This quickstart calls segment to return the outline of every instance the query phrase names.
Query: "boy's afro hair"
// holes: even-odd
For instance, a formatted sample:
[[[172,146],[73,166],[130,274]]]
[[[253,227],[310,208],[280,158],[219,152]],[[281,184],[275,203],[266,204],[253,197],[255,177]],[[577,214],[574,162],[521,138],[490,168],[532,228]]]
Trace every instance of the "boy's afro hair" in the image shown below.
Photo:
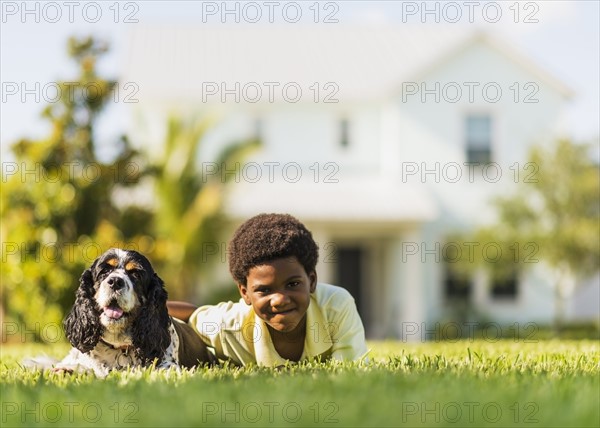
[[[250,269],[254,267],[276,259],[294,256],[304,268],[307,274],[314,273],[318,259],[318,247],[312,237],[311,233],[302,223],[292,216],[287,214],[260,214],[244,222],[235,232],[229,246],[229,269],[236,283],[246,285],[247,277]]]

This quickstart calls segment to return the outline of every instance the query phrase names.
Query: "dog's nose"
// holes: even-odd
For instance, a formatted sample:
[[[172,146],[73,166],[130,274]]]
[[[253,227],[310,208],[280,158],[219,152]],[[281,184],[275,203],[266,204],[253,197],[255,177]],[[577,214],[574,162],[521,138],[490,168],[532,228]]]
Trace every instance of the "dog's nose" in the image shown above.
[[[123,278],[117,277],[111,277],[107,281],[111,289],[116,290],[122,289],[125,284]]]

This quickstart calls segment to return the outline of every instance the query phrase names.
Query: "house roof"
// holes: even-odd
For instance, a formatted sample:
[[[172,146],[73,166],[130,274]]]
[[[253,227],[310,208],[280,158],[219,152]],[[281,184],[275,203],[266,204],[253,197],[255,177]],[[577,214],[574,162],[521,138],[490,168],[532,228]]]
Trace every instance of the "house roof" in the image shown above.
[[[415,80],[433,70],[444,65],[448,61],[452,58],[469,49],[470,47],[479,43],[484,44],[525,70],[535,77],[535,81],[544,82],[549,86],[561,94],[564,98],[571,98],[574,94],[573,90],[534,61],[529,58],[524,54],[500,39],[482,31],[475,31],[469,35],[469,37],[463,39],[461,43],[441,54],[433,61],[418,71],[410,80]]]
[[[532,61],[488,35],[454,26],[425,26],[421,25],[385,26],[351,26],[337,25],[303,26],[204,25],[200,26],[180,25],[136,25],[131,31],[123,81],[135,81],[146,99],[202,101],[203,85],[209,82],[224,83],[226,88],[233,88],[238,81],[241,85],[256,82],[265,91],[261,101],[266,101],[269,88],[263,82],[278,82],[281,86],[288,82],[297,82],[305,93],[302,100],[313,100],[313,94],[309,88],[317,81],[322,88],[328,82],[334,82],[339,90],[335,95],[336,99],[347,101],[386,97],[403,82],[417,78],[424,72],[438,66],[455,53],[475,42],[486,43],[548,83],[566,97],[571,93],[561,82],[551,76]],[[209,99],[219,100],[218,96]]]
[[[246,219],[262,212],[290,212],[306,221],[357,223],[373,222],[393,225],[431,221],[439,215],[436,205],[429,195],[413,186],[379,178],[343,177],[336,183],[316,183],[310,180],[301,180],[296,183],[284,182],[276,182],[240,183],[230,188],[226,197],[225,207],[228,217],[235,219]]]

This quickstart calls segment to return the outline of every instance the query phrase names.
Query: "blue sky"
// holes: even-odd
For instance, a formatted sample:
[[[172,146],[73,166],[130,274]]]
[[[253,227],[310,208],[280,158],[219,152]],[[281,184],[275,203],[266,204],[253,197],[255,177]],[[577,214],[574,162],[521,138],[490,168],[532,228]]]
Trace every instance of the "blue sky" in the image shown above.
[[[299,24],[311,21],[317,8],[322,21],[329,15],[343,23],[408,25],[453,25],[457,28],[476,27],[495,34],[570,87],[576,95],[567,106],[568,132],[579,141],[597,139],[599,133],[600,67],[599,1],[591,1],[483,2],[470,10],[466,2],[428,2],[426,8],[439,11],[439,22],[435,22],[436,15],[421,9],[423,2],[370,2],[352,1],[322,2],[315,7],[315,1],[301,3],[302,20]],[[80,2],[72,10],[62,2],[26,2],[30,13],[24,13],[21,2],[3,2],[2,7],[2,23],[0,31],[0,67],[3,92],[0,141],[2,154],[6,156],[8,146],[20,137],[40,137],[47,132],[46,125],[38,117],[45,103],[41,97],[38,103],[29,95],[23,103],[18,95],[9,96],[4,92],[8,82],[27,82],[28,88],[38,81],[41,85],[74,75],[74,69],[65,52],[65,43],[68,36],[75,34],[93,34],[109,41],[112,46],[111,53],[100,65],[100,71],[117,78],[125,61],[127,30],[137,23],[178,23],[219,24],[223,16],[230,24],[233,18],[220,10],[212,14],[223,2],[173,2],[159,1],[137,2],[100,2],[87,6],[89,2]],[[99,139],[109,141],[126,129],[122,105],[114,104],[107,110],[101,122]],[[245,9],[250,20],[255,9],[241,2],[230,2],[227,7]],[[263,11],[260,23],[247,25],[268,25],[265,2],[255,2]],[[286,23],[281,9],[273,9],[273,21],[279,24]],[[502,17],[495,18],[498,8]],[[286,2],[278,2],[283,9]],[[95,21],[98,9],[101,14]]]

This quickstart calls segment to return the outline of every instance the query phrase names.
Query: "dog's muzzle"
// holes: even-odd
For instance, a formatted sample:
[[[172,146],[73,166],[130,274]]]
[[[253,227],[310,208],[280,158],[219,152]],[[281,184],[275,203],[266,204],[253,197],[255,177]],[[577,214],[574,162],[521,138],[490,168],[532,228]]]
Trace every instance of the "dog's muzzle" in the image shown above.
[[[139,303],[133,289],[133,285],[129,279],[123,274],[117,272],[111,274],[102,282],[100,287],[96,296],[96,300],[103,313],[109,320],[116,321],[122,318],[125,314],[135,308]]]

